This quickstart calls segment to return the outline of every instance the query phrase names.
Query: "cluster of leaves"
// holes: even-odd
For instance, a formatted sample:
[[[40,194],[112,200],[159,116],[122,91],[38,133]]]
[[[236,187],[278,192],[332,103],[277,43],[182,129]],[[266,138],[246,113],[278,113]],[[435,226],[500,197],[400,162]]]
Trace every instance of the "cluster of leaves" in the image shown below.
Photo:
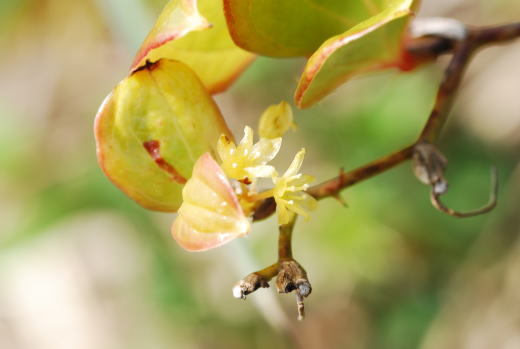
[[[96,119],[95,130],[99,163],[110,179],[130,197],[147,209],[180,213],[172,229],[174,236],[183,247],[192,250],[201,250],[218,246],[249,231],[250,219],[257,203],[271,196],[276,200],[280,223],[287,223],[293,214],[307,214],[304,208],[311,209],[316,205],[305,191],[312,177],[297,173],[303,159],[304,151],[299,152],[285,174],[279,177],[277,170],[266,164],[278,153],[283,132],[292,120],[291,108],[282,103],[267,110],[260,124],[260,141],[253,145],[252,130],[246,127],[246,134],[238,147],[211,95],[224,91],[252,61],[256,54],[279,57],[306,56],[308,60],[295,92],[295,103],[299,108],[309,107],[356,74],[393,67],[408,69],[410,65],[402,47],[407,25],[419,1],[409,0],[365,0],[351,1],[329,0],[320,1],[306,0],[171,0],[166,6],[136,56],[128,77],[118,84],[102,105]],[[265,192],[256,193],[255,178],[272,177],[273,188]]]

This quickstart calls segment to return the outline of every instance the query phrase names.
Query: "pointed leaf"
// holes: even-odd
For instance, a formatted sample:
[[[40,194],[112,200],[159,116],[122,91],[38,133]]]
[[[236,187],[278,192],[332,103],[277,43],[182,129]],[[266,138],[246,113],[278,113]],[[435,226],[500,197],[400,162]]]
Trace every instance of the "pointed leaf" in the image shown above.
[[[132,66],[133,71],[144,65],[147,60],[152,62],[164,58],[178,60],[189,66],[199,77],[211,93],[221,92],[227,88],[254,59],[254,55],[241,49],[234,44],[229,35],[226,25],[221,1],[212,0],[195,0],[171,0],[166,6],[151,32],[145,41]]]
[[[217,107],[196,75],[185,65],[179,62],[167,60],[161,60],[156,63],[146,65],[121,82],[107,98],[101,107],[96,118],[95,129],[98,157],[101,166],[109,178],[129,196],[148,209],[164,211],[176,211],[181,203],[183,185],[190,176],[195,162],[205,152],[214,152],[221,133],[231,136]]]
[[[391,0],[387,8],[382,12],[366,20],[342,34],[329,39],[311,56],[307,63],[297,88],[295,95],[296,104],[301,108],[309,107],[346,81],[356,75],[370,71],[392,67],[400,67],[403,56],[401,48],[404,31],[418,1],[410,0]]]
[[[249,51],[264,55],[279,57],[302,56],[309,56],[328,38],[340,34],[364,20],[378,14],[387,6],[388,0],[242,0],[224,0],[226,18],[231,35],[236,44]]]
[[[152,51],[172,40],[178,39],[193,31],[207,29],[212,25],[200,14],[197,5],[197,0],[171,0],[166,5],[138,52],[132,65],[132,70],[136,69],[144,65]]]
[[[172,235],[179,245],[189,251],[203,251],[220,246],[238,237],[246,235],[250,229],[250,222],[245,216],[237,198],[221,167],[217,164],[210,154],[206,153],[200,157],[194,167],[192,176],[183,189],[183,202],[172,228]]]

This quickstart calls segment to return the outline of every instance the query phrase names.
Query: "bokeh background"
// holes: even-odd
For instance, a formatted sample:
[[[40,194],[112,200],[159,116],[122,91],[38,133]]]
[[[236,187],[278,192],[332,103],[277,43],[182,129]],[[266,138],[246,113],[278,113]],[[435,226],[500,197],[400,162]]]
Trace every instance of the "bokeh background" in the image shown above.
[[[168,232],[174,215],[149,212],[135,204],[109,182],[96,163],[92,124],[97,107],[115,84],[125,76],[134,53],[166,0],[0,0],[0,349],[279,348],[505,348],[520,348],[520,106],[520,43],[486,49],[477,56],[466,75],[454,112],[438,145],[450,160],[447,175],[452,186],[445,202],[461,210],[475,208],[487,200],[490,164],[500,168],[500,202],[491,214],[461,220],[438,213],[429,204],[428,189],[415,179],[408,163],[345,191],[348,209],[330,199],[322,202],[310,221],[297,223],[294,242],[295,256],[307,270],[314,289],[307,301],[307,319],[297,323],[294,295],[277,295],[273,288],[261,290],[244,302],[232,298],[231,289],[237,279],[276,260],[276,222],[272,219],[256,224],[250,236],[208,253],[187,253],[175,244]],[[443,61],[412,73],[384,72],[356,79],[310,110],[296,111],[298,131],[287,136],[278,164],[282,169],[301,146],[308,148],[304,171],[324,180],[337,174],[340,167],[354,168],[412,142],[424,124],[442,73]],[[245,124],[255,126],[264,107],[291,97],[304,61],[259,58],[231,89],[216,99],[235,134],[240,136]],[[449,16],[477,26],[520,20],[520,3],[516,0],[424,0],[421,16]]]

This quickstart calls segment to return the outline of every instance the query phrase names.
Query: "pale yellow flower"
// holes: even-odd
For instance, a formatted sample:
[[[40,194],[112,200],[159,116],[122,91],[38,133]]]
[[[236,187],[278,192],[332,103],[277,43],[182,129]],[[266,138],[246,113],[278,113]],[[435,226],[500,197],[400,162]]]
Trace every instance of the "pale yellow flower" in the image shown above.
[[[287,102],[283,101],[278,104],[269,106],[262,115],[259,122],[259,131],[260,137],[271,139],[283,136],[290,128],[294,128],[296,127],[293,121],[293,113],[290,105]]]
[[[313,181],[315,177],[298,173],[303,161],[305,153],[305,149],[301,149],[296,155],[286,172],[280,178],[276,173],[273,177],[273,181],[275,185],[273,189],[273,196],[277,204],[277,209],[279,224],[288,224],[294,214],[298,214],[308,218],[309,216],[308,211],[315,209],[317,205],[317,201],[312,196],[305,192],[309,187],[309,183]]]
[[[221,166],[228,177],[236,179],[240,181],[247,182],[253,181],[257,178],[267,178],[273,176],[275,168],[266,164],[275,157],[280,149],[282,140],[281,138],[269,139],[262,138],[255,144],[253,144],[253,132],[251,128],[246,126],[244,130],[244,136],[237,147],[229,138],[224,135],[220,136],[217,146],[217,150],[222,162]]]

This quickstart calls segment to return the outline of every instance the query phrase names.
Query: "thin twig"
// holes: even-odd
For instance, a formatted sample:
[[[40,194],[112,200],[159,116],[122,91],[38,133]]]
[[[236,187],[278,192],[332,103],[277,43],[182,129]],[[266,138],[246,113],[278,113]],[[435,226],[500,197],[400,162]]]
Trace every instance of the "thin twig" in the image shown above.
[[[475,44],[470,40],[466,40],[459,43],[455,46],[454,55],[445,71],[443,80],[438,90],[434,106],[425,126],[419,137],[418,142],[425,142],[434,143],[437,139],[446,121],[453,103],[457,91],[461,83],[463,74],[475,48]]]
[[[288,224],[282,225],[279,228],[278,256],[279,262],[285,260],[292,259],[292,234],[296,219],[296,215]]]
[[[414,151],[415,144],[400,150],[351,171],[347,172],[341,171],[339,176],[312,187],[306,191],[316,199],[321,199],[329,197],[337,197],[338,193],[342,190],[357,183],[382,173],[411,158]],[[276,208],[276,202],[271,198],[266,200],[258,207],[253,216],[254,221],[265,219],[275,212]]]
[[[474,217],[475,216],[490,212],[492,210],[496,207],[497,203],[498,189],[498,180],[496,167],[492,167],[491,176],[491,186],[490,197],[486,205],[478,209],[466,212],[460,212],[447,207],[441,202],[440,198],[443,193],[436,192],[433,186],[430,196],[431,201],[434,207],[440,211],[452,216],[460,218]]]
[[[520,38],[520,22],[503,25],[480,28],[470,28],[470,36],[471,40],[475,42],[478,47],[481,47],[488,44],[499,44]]]
[[[469,212],[459,212],[447,207],[440,201],[440,197],[448,188],[443,175],[447,161],[433,144],[437,139],[446,121],[464,72],[473,53],[482,46],[491,43],[499,43],[520,37],[520,22],[508,25],[485,28],[470,28],[465,39],[457,40],[433,36],[414,39],[407,43],[408,54],[416,58],[418,63],[435,59],[442,54],[453,51],[453,56],[446,69],[442,83],[439,87],[434,107],[417,141],[411,145],[351,171],[347,172],[340,171],[338,176],[308,189],[308,193],[317,199],[332,197],[339,198],[339,192],[359,182],[382,173],[411,158],[415,160],[415,171],[419,179],[432,187],[431,200],[435,208],[454,217],[468,217],[489,212],[496,206],[498,186],[496,172],[492,172],[492,190],[489,203],[480,209]],[[303,319],[305,312],[303,300],[313,291],[305,270],[292,257],[292,234],[296,220],[296,216],[287,224],[279,227],[278,261],[271,266],[250,274],[240,281],[232,290],[235,297],[245,299],[247,295],[261,287],[269,287],[268,282],[277,275],[276,285],[280,293],[296,292],[298,319]],[[273,198],[267,198],[259,205],[252,216],[255,221],[269,217],[276,209],[276,204]]]
[[[237,298],[246,299],[247,295],[262,287],[269,287],[269,281],[277,275],[276,284],[279,293],[286,293],[295,292],[299,320],[303,319],[305,314],[304,299],[311,294],[312,288],[304,268],[292,257],[292,234],[297,216],[294,215],[290,222],[279,227],[279,236],[278,261],[274,264],[261,270],[251,273],[237,283],[233,289],[233,295]]]
[[[308,189],[308,193],[318,199],[330,197],[336,197],[340,191],[364,180],[384,172],[411,158],[416,145],[425,142],[435,143],[446,121],[464,72],[472,55],[477,49],[489,44],[500,44],[520,37],[520,22],[510,24],[480,28],[469,28],[467,38],[458,42],[443,37],[430,36],[408,40],[406,44],[406,49],[409,54],[416,58],[418,62],[430,61],[443,54],[453,52],[453,56],[447,68],[442,82],[439,88],[435,104],[426,124],[417,141],[413,144],[403,149],[348,172],[343,172],[338,176]],[[268,218],[276,209],[276,204],[273,199],[269,198],[259,205],[253,216],[254,221]],[[438,208],[443,207],[439,200],[435,200],[439,203]]]
[[[456,42],[452,39],[435,36],[426,36],[424,37],[414,38],[410,38],[406,41],[405,45],[406,52],[412,57],[414,61],[419,62],[426,62],[434,60],[443,54],[449,53],[453,51]]]
[[[278,263],[275,263],[261,270],[255,272],[255,274],[256,274],[261,277],[267,281],[269,281],[278,274]]]
[[[337,177],[312,187],[308,189],[308,193],[317,199],[320,199],[333,196],[342,190],[359,182],[377,175],[390,169],[406,160],[410,159],[414,150],[414,145],[405,148],[399,151],[381,158],[363,166],[348,172],[343,172]]]

